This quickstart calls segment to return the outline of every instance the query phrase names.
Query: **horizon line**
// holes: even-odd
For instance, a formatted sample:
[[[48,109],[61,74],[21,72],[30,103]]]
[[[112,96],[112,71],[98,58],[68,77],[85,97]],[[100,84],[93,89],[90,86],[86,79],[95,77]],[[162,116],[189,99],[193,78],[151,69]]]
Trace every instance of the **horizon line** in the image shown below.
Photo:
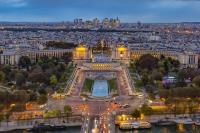
[[[69,22],[70,23],[74,23],[72,22],[74,21],[70,20],[63,21],[65,20],[61,21],[0,21],[0,23],[65,23]],[[160,24],[166,24],[166,23],[170,24],[171,23],[171,24],[180,23],[200,23],[200,21],[183,21],[177,22],[179,21],[175,22],[143,22],[138,20],[139,21],[131,22],[120,22],[121,24],[132,23],[138,23],[139,22],[145,24],[157,24],[155,23]],[[86,20],[82,22],[88,21]],[[91,19],[90,21],[92,21]]]

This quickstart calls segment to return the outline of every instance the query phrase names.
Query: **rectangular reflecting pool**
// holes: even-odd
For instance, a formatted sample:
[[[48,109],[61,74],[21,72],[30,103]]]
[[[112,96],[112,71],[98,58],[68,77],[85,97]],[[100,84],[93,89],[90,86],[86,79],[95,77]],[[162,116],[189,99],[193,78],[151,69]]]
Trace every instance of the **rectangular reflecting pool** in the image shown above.
[[[92,96],[99,97],[101,97],[108,96],[108,92],[109,94],[108,89],[108,84],[107,80],[95,80],[93,85],[92,92]]]

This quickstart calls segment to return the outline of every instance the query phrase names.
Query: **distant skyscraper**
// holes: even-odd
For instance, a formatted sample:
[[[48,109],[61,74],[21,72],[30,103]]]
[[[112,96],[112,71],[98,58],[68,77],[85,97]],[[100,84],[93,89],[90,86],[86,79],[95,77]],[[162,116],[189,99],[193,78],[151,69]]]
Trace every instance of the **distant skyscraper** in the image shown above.
[[[74,19],[74,24],[77,25],[82,25],[83,24],[83,20],[81,19]]]
[[[109,27],[110,22],[108,18],[104,18],[102,22],[104,28],[105,27]]]
[[[107,18],[103,19],[102,23],[103,25],[103,27],[108,28],[109,27],[110,28],[114,28],[119,27],[120,23],[120,21],[117,16],[117,19],[112,19],[114,18],[109,19]]]
[[[98,18],[94,18],[96,19],[93,19],[93,24],[95,27],[99,25],[100,21],[99,22]]]
[[[137,23],[137,28],[141,28],[142,26],[142,24],[139,20]]]

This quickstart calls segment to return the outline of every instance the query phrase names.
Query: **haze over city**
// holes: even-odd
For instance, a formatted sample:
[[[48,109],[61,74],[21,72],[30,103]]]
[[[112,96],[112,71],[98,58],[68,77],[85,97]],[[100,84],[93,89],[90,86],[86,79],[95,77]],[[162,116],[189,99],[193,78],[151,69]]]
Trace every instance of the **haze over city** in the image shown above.
[[[102,19],[106,17],[114,18],[118,16],[122,22],[135,22],[139,21],[146,22],[190,22],[196,22],[200,21],[200,1],[198,0],[108,0],[56,0],[0,0],[0,21],[23,22],[43,22],[43,21],[47,22],[70,21],[76,18],[91,19],[96,18]]]

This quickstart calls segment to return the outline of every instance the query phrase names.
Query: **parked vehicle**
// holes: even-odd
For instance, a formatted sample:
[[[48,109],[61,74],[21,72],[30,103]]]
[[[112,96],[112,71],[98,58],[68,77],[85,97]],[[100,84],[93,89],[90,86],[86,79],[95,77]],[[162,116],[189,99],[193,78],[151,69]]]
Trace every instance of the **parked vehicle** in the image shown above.
[[[200,126],[200,119],[196,119],[195,121],[195,125]]]
[[[131,106],[129,104],[125,104],[121,107],[125,108],[129,108]]]
[[[194,121],[190,118],[184,117],[182,118],[182,117],[174,120],[174,122],[178,124],[182,124],[187,125],[194,124]]]
[[[159,120],[156,124],[156,125],[161,126],[175,125],[176,123],[173,121],[169,119],[163,119]]]
[[[41,123],[37,125],[36,125],[31,129],[30,130],[35,132],[48,131],[58,130],[62,130],[66,129],[66,126],[62,125],[53,125]]]

